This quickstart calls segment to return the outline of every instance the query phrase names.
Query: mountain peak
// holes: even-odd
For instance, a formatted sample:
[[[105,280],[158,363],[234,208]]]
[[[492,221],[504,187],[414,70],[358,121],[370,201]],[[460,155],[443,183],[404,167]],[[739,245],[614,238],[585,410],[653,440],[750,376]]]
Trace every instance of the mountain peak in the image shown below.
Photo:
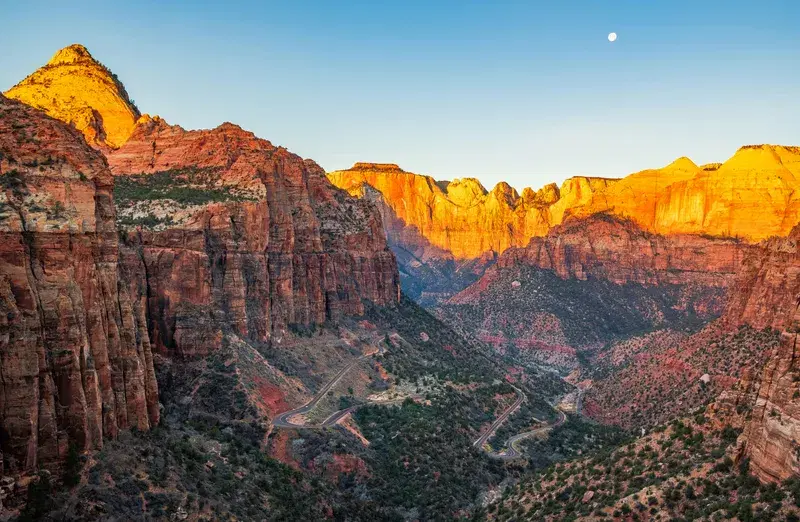
[[[15,99],[40,110],[55,118],[73,126],[82,133],[89,144],[98,149],[116,149],[126,141],[133,130],[140,113],[129,97],[123,85],[109,69],[95,59],[83,45],[73,44],[58,51],[45,66],[38,69],[5,93],[7,97]]]
[[[666,167],[666,169],[673,170],[696,171],[700,169],[691,159],[685,156],[682,156],[674,161]]]
[[[746,145],[739,148],[733,156],[724,163],[720,168],[740,170],[761,171],[781,171],[785,170],[782,159],[778,153],[775,146],[767,144],[761,144],[757,145]]]
[[[73,44],[59,50],[55,54],[47,64],[50,66],[75,64],[86,61],[97,63],[86,47],[80,44]]]

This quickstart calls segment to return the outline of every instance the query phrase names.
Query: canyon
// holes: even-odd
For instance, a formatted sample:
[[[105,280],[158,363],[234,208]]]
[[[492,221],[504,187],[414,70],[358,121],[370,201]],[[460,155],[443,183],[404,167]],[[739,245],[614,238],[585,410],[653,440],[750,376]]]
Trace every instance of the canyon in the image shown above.
[[[409,274],[405,287],[416,296],[431,292],[431,304],[445,300],[475,281],[497,256],[510,248],[525,248],[532,238],[546,236],[550,230],[572,217],[586,217],[603,212],[632,221],[645,231],[662,235],[690,234],[736,238],[752,243],[776,236],[785,236],[799,220],[800,148],[788,146],[757,145],[742,147],[724,163],[698,166],[687,158],[680,158],[666,167],[638,172],[618,179],[582,177],[568,178],[560,187],[551,183],[538,190],[526,188],[520,194],[506,183],[499,183],[489,192],[474,178],[438,181],[431,177],[407,172],[394,164],[357,163],[352,168],[327,173],[331,182],[353,194],[377,200],[382,209],[387,236],[400,261],[400,270]],[[437,267],[437,278],[420,271],[419,264]]]
[[[198,447],[251,442],[258,466],[264,450],[306,474],[322,468],[327,482],[347,484],[336,468],[363,486],[374,469],[389,469],[452,512],[454,508],[434,495],[447,482],[446,497],[464,486],[433,471],[430,483],[411,475],[433,459],[413,452],[426,443],[442,468],[447,465],[429,406],[448,418],[448,436],[469,441],[502,412],[517,386],[526,390],[526,402],[510,420],[523,429],[555,415],[552,402],[575,384],[586,392],[584,415],[609,425],[649,429],[708,406],[718,427],[734,422],[742,428],[733,456],[763,482],[780,482],[800,475],[800,378],[796,350],[800,277],[800,148],[770,145],[744,146],[724,163],[699,166],[687,158],[618,179],[579,177],[520,193],[504,182],[487,191],[476,178],[437,181],[388,163],[357,163],[350,169],[331,172],[230,122],[205,130],[188,130],[139,111],[116,76],[80,45],[70,45],[0,98],[0,445],[3,474],[16,475],[63,464],[72,451],[122,449],[114,440],[151,431],[160,424],[190,431],[164,435],[194,460]],[[335,411],[345,411],[358,397],[392,385],[407,392],[405,403],[388,413],[369,408],[345,422],[353,440],[332,433],[333,465],[312,452],[326,445],[322,435],[274,434],[271,418],[305,403],[340,368],[353,366],[349,389],[322,401]],[[482,487],[501,482],[502,471],[471,453],[468,444],[457,457],[481,468]],[[393,422],[406,427],[402,470],[379,451],[401,434]],[[391,494],[399,512],[414,513],[405,496]],[[422,424],[431,428],[424,434],[408,432]],[[217,448],[215,465],[229,464]],[[366,353],[381,356],[359,367]],[[266,487],[254,482],[254,499]],[[321,500],[313,516],[328,510]]]
[[[154,369],[154,357],[188,360],[212,354],[224,343],[241,338],[260,345],[280,344],[291,329],[362,314],[366,302],[392,307],[400,298],[395,258],[387,247],[379,212],[368,202],[357,200],[331,185],[320,167],[229,123],[208,131],[187,131],[137,112],[117,79],[81,46],[69,46],[8,94],[32,105],[2,97],[0,137],[0,173],[2,180],[2,301],[3,305],[1,426],[4,469],[9,472],[29,471],[64,459],[71,443],[79,450],[102,448],[104,440],[131,426],[144,431],[159,422],[159,394]],[[81,116],[90,113],[98,117],[87,126]]]

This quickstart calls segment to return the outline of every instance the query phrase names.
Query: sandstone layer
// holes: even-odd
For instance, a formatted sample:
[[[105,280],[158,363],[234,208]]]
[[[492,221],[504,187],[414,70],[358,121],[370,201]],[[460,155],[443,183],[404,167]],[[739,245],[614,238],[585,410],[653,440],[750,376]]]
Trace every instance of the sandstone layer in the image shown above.
[[[346,314],[363,314],[363,298],[383,306],[398,302],[399,280],[394,257],[386,244],[380,214],[369,201],[356,199],[331,185],[320,167],[229,123],[207,131],[187,131],[158,119],[143,118],[125,145],[108,154],[112,172],[117,176],[116,204],[127,233],[123,250],[124,268],[139,283],[132,290],[133,298],[146,306],[151,340],[160,352],[186,357],[213,352],[227,330],[254,341],[279,343],[289,326],[319,324]]]
[[[781,331],[789,326],[794,315],[800,291],[800,226],[796,226],[786,237],[773,238],[753,247],[744,259],[735,284],[736,291],[732,293],[725,315],[725,319],[735,324],[748,324],[758,328],[770,327]]]
[[[45,112],[51,116],[72,125],[84,134],[87,142],[93,146],[101,149],[116,148],[122,145],[130,135],[140,114],[125,90],[114,74],[92,57],[84,46],[76,44],[59,50],[46,65],[37,70],[4,94],[8,97],[16,99]]]
[[[663,284],[682,285],[692,284],[701,286],[726,288],[733,284],[747,252],[754,248],[744,242],[729,238],[714,238],[692,235],[663,236],[645,231],[632,221],[621,219],[610,214],[600,213],[584,219],[572,218],[551,230],[546,237],[533,237],[526,247],[509,249],[497,260],[495,267],[489,269],[483,279],[452,298],[450,304],[473,302],[478,299],[482,289],[501,271],[523,265],[552,271],[563,279],[586,280],[590,278],[606,280],[619,285],[630,283],[655,286]]]
[[[132,426],[144,431],[159,420],[158,395],[147,331],[118,274],[118,245],[112,192],[113,178],[102,155],[88,146],[79,132],[27,105],[0,96],[0,303],[0,441],[4,470],[11,472],[31,470],[64,457],[70,443],[81,449],[102,447],[103,437],[114,437],[119,430]]]
[[[754,367],[757,396],[749,421],[739,441],[739,458],[749,458],[751,471],[764,481],[781,481],[800,474],[800,460],[798,456],[800,436],[800,364],[798,360],[797,336],[800,331],[800,253],[798,249],[800,227],[795,227],[788,237],[772,239],[761,244],[747,256],[725,314],[725,319],[732,324],[750,324],[760,327],[770,327],[782,331],[780,344],[763,369]]]
[[[632,220],[645,230],[660,234],[699,234],[736,237],[752,242],[787,234],[800,218],[800,148],[768,145],[743,146],[727,162],[699,167],[687,158],[681,158],[664,168],[641,171],[620,179],[576,177],[567,180],[559,187],[552,183],[537,191],[527,188],[520,194],[503,182],[488,192],[475,178],[457,179],[451,182],[439,182],[430,177],[406,172],[392,164],[357,163],[351,169],[329,173],[328,177],[334,184],[355,194],[363,192],[362,186],[367,185],[379,191],[396,216],[396,221],[386,220],[387,232],[397,244],[416,245],[419,241],[409,228],[436,248],[442,249],[458,259],[478,257],[488,251],[500,253],[511,247],[524,247],[531,237],[543,236],[570,216],[584,217],[603,211]]]
[[[800,365],[797,361],[797,339],[800,321],[800,314],[796,313],[792,319],[792,325],[783,332],[777,352],[768,362],[764,370],[757,397],[750,419],[740,439],[739,458],[750,458],[750,471],[764,481],[776,482],[800,475],[800,459],[798,455],[800,435]]]

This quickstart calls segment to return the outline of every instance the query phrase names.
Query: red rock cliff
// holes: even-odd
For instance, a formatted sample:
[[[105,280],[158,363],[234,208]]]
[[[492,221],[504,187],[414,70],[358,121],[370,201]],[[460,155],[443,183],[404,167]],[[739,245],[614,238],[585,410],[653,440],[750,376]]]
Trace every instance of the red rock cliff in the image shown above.
[[[4,469],[10,472],[31,470],[65,456],[69,442],[81,448],[100,448],[104,437],[114,437],[120,429],[135,427],[144,431],[159,420],[157,389],[147,332],[129,298],[127,289],[118,276],[118,247],[112,191],[113,178],[102,155],[89,147],[77,131],[33,108],[0,96],[0,314],[0,442]]]
[[[662,236],[644,231],[632,221],[601,213],[581,219],[573,218],[554,228],[544,237],[533,237],[526,248],[512,248],[503,253],[483,278],[489,280],[495,277],[494,273],[518,265],[525,265],[554,271],[562,279],[572,278],[585,280],[589,277],[608,280],[618,284],[633,282],[646,285],[671,284],[698,284],[704,286],[727,287],[732,284],[747,252],[753,247],[742,242],[728,238],[716,238],[687,235]],[[451,303],[474,301],[476,293],[480,293],[482,285],[479,281],[451,299]]]
[[[253,340],[279,342],[288,325],[321,323],[344,314],[362,314],[362,298],[381,304],[392,304],[399,298],[398,275],[393,254],[387,247],[379,213],[371,203],[353,198],[331,185],[320,167],[229,123],[208,131],[188,131],[156,119],[143,118],[126,144],[109,154],[110,167],[117,178],[117,202],[121,223],[128,231],[124,252],[125,270],[140,277],[132,295],[147,307],[151,339],[160,351],[183,356],[201,355],[214,350],[226,330]]]
[[[757,396],[750,418],[739,441],[739,458],[750,458],[750,470],[762,480],[774,482],[800,475],[800,460],[798,456],[800,436],[800,363],[798,359],[798,333],[800,329],[800,253],[798,249],[800,227],[795,227],[788,237],[771,239],[760,244],[747,255],[728,304],[724,319],[733,324],[747,323],[757,327],[770,327],[782,330],[780,345],[762,370],[755,367],[754,372],[761,375],[757,382]]]
[[[742,268],[737,276],[736,289],[731,295],[725,318],[735,324],[749,324],[757,328],[771,327],[782,331],[789,325],[795,312],[797,298],[800,297],[800,250],[797,245],[800,240],[800,226],[793,229],[787,237],[773,238],[751,248],[749,254],[744,258]]]
[[[739,458],[748,457],[750,461],[750,471],[764,481],[777,482],[800,474],[800,459],[798,455],[800,436],[800,363],[798,363],[798,336],[800,321],[800,314],[794,312],[791,326],[783,332],[778,350],[769,361],[764,369],[756,401],[751,416],[739,441]]]

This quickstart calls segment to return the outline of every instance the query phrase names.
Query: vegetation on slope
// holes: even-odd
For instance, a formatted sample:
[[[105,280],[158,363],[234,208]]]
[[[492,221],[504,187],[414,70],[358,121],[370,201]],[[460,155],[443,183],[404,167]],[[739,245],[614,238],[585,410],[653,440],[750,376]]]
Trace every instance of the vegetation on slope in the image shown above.
[[[747,459],[735,463],[735,443],[739,430],[731,426],[714,423],[701,408],[693,417],[674,421],[647,436],[588,458],[557,464],[535,473],[507,492],[503,499],[489,507],[484,514],[487,519],[500,521],[521,520],[661,520],[668,521],[713,520],[797,520],[796,513],[800,503],[800,487],[795,480],[779,486],[762,484],[748,473]]]

